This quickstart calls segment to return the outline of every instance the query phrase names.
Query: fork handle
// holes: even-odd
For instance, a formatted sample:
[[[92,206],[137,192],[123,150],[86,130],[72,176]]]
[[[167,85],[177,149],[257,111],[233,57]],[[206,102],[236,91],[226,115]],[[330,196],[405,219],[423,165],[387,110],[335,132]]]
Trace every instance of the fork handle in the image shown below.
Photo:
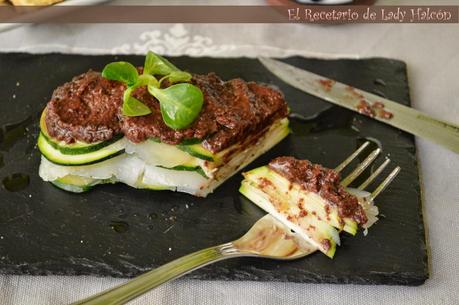
[[[192,271],[200,268],[204,266],[224,259],[233,257],[242,256],[233,248],[231,243],[221,245],[201,250],[182,257],[132,279],[125,283],[80,301],[70,304],[73,305],[113,305],[124,304],[137,297],[162,284],[169,281],[180,277]]]

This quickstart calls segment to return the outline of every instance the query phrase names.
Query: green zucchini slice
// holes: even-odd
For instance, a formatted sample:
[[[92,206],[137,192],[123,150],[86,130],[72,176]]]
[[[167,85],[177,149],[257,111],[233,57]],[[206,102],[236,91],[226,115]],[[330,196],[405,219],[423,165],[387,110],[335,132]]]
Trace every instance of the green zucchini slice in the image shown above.
[[[102,141],[93,143],[87,143],[79,141],[71,144],[66,143],[52,138],[48,133],[48,132],[45,120],[46,112],[46,108],[42,113],[40,120],[40,126],[41,132],[43,136],[49,144],[55,149],[59,151],[63,154],[74,155],[81,154],[85,154],[99,150],[116,142],[124,136],[121,134],[115,136],[111,139],[106,141]]]
[[[76,165],[87,165],[97,163],[106,160],[124,153],[125,145],[124,139],[121,139],[116,142],[109,145],[96,151],[91,152],[83,154],[73,154],[75,155],[64,154],[59,150],[53,147],[46,139],[42,132],[40,134],[38,140],[38,147],[45,158],[49,160],[50,162],[61,165],[73,166]]]

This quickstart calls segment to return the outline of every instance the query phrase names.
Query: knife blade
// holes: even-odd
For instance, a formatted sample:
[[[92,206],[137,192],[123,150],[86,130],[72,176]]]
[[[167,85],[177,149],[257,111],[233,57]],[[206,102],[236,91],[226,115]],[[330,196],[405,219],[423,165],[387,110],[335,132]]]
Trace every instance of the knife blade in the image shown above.
[[[368,115],[379,121],[390,125],[417,136],[428,139],[435,143],[439,144],[456,153],[459,153],[459,126],[452,123],[436,119],[420,111],[393,101],[322,76],[273,59],[263,58],[258,59],[269,71],[288,84],[302,91],[351,110]]]

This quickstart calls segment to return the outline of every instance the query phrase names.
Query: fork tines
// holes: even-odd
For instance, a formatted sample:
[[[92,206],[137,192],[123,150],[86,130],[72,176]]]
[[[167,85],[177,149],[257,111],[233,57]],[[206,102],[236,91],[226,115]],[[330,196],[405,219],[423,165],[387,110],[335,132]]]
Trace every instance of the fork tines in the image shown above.
[[[362,174],[363,171],[374,162],[381,152],[381,148],[377,148],[370,153],[351,173],[342,180],[341,184],[346,187]],[[374,200],[381,192],[385,190],[398,174],[401,169],[398,165],[392,171],[376,188],[370,195],[370,200]],[[361,185],[357,187],[359,190],[363,190],[369,186],[384,170],[391,161],[386,157],[385,161],[364,181]],[[369,146],[370,142],[366,141],[354,152],[339,165],[334,169],[338,172],[340,172],[345,168]]]

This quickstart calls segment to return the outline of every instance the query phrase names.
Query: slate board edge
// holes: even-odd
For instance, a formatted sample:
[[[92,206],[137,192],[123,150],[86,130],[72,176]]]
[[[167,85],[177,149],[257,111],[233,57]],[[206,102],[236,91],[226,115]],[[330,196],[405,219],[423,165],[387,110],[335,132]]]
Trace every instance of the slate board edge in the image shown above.
[[[428,277],[417,275],[413,273],[373,273],[369,276],[367,275],[337,276],[327,276],[321,275],[320,277],[310,272],[309,277],[305,277],[301,280],[297,277],[292,277],[287,274],[281,277],[273,277],[269,279],[263,278],[249,274],[251,268],[250,260],[264,260],[255,258],[237,258],[231,260],[240,260],[243,265],[247,266],[248,270],[245,272],[234,273],[235,270],[227,270],[226,275],[222,276],[222,272],[214,276],[209,275],[209,271],[197,274],[192,272],[183,277],[188,279],[208,281],[214,280],[233,281],[274,282],[308,283],[319,284],[345,284],[368,285],[380,285],[395,286],[399,285],[408,286],[419,286],[425,283]],[[68,268],[65,272],[59,271],[59,265],[43,263],[39,263],[35,265],[24,265],[16,267],[6,266],[0,265],[3,275],[20,275],[43,276],[86,276],[124,278],[133,278],[151,270],[148,268],[129,273],[119,271],[105,264],[99,265],[98,274],[94,274],[94,266],[86,267],[82,259],[75,258],[75,267],[70,273]],[[201,270],[207,268],[203,267]]]

